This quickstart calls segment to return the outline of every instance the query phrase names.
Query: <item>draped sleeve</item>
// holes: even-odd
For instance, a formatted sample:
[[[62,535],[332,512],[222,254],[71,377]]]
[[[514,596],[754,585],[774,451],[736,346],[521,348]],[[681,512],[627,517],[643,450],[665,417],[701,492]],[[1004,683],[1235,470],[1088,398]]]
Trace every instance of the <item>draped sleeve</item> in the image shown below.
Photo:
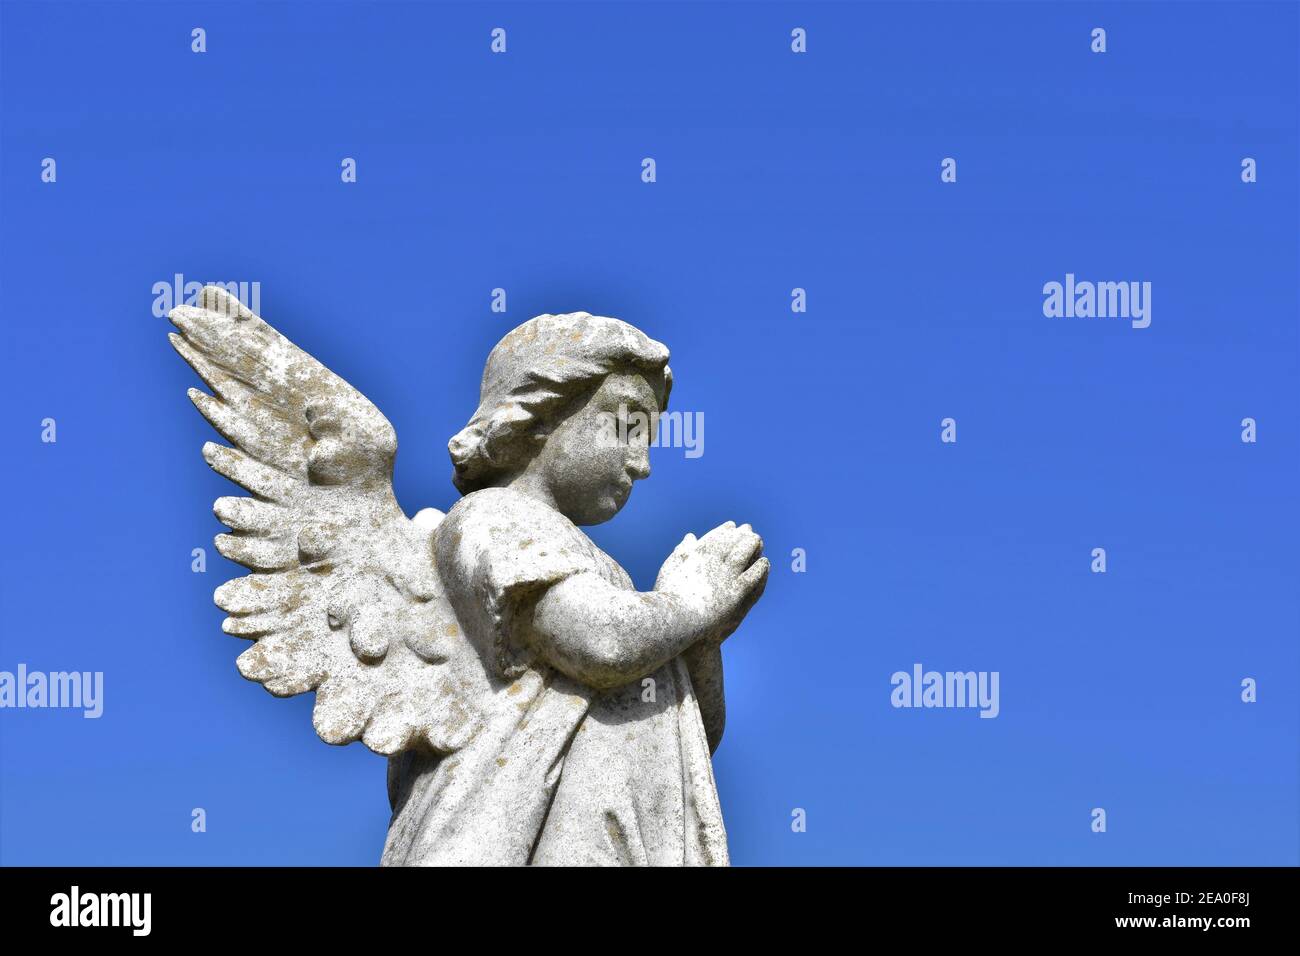
[[[438,527],[434,543],[434,558],[461,627],[479,651],[495,690],[492,710],[481,733],[453,757],[416,753],[394,768],[392,820],[383,861],[389,865],[484,864],[589,865],[611,863],[670,865],[727,863],[726,839],[705,735],[687,667],[678,657],[648,676],[655,692],[646,700],[642,680],[599,693],[544,664],[542,639],[531,627],[532,608],[549,587],[576,574],[593,573],[620,590],[635,590],[625,571],[564,516],[525,494],[507,489],[484,489],[461,498]]]
[[[456,608],[461,619],[477,619],[490,664],[502,680],[512,680],[528,669],[538,654],[537,639],[529,624],[532,608],[547,588],[572,575],[597,570],[596,559],[585,536],[562,515],[523,494],[506,489],[485,489],[465,497],[453,508],[439,533],[436,560],[450,595],[460,595],[466,611]]]

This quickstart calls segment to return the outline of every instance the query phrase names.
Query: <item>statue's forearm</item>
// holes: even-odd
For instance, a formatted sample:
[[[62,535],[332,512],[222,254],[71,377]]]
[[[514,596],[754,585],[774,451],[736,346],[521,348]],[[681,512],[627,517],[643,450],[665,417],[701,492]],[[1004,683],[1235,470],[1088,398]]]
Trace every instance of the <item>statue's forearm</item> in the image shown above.
[[[724,732],[726,715],[721,650],[720,644],[712,640],[705,640],[693,646],[683,653],[682,657],[688,669],[708,741],[711,754],[717,750]]]
[[[531,616],[536,648],[550,664],[569,676],[599,690],[612,689],[648,675],[701,640],[708,629],[708,623],[673,596],[664,592],[643,593],[618,589],[592,574],[581,574],[555,584],[538,601]]]

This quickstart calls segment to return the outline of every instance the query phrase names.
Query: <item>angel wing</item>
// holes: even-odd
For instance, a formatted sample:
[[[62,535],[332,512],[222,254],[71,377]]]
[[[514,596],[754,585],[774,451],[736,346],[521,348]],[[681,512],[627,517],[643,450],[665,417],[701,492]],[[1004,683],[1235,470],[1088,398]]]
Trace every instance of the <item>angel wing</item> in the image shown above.
[[[332,745],[362,740],[372,751],[389,756],[410,748],[445,753],[461,748],[476,730],[474,675],[463,665],[466,646],[434,565],[430,539],[443,513],[428,508],[408,520],[390,487],[397,440],[391,424],[363,395],[293,344],[220,287],[207,286],[194,306],[179,306],[168,315],[180,332],[168,335],[173,346],[215,394],[190,389],[189,396],[201,413],[234,448],[207,442],[202,451],[210,467],[252,493],[252,497],[218,497],[213,512],[233,532],[216,536],[217,551],[254,572],[219,586],[214,601],[228,613],[223,631],[256,641],[237,658],[240,673],[280,697],[316,690],[313,724],[320,737]]]

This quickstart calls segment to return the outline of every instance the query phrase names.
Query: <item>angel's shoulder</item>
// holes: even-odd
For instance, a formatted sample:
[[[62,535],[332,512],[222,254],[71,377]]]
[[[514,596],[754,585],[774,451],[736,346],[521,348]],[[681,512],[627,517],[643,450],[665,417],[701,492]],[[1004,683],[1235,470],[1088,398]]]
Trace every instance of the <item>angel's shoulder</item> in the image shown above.
[[[573,523],[557,511],[529,495],[507,488],[486,488],[462,497],[449,511],[442,525],[444,533],[464,535],[474,533],[486,534],[498,539],[509,539],[520,535],[525,538],[543,535],[566,537],[581,533]]]
[[[511,639],[508,626],[515,610],[536,599],[545,589],[573,575],[591,572],[609,578],[611,561],[568,518],[530,497],[507,489],[486,489],[469,494],[454,506],[437,530],[435,545],[436,565],[459,618],[474,633],[485,625],[500,643],[500,654]]]
[[[440,564],[479,564],[485,557],[491,564],[503,560],[513,564],[524,557],[532,558],[565,555],[571,560],[577,555],[588,559],[595,546],[569,519],[531,496],[506,488],[488,488],[469,494],[456,503],[438,528],[436,546]]]

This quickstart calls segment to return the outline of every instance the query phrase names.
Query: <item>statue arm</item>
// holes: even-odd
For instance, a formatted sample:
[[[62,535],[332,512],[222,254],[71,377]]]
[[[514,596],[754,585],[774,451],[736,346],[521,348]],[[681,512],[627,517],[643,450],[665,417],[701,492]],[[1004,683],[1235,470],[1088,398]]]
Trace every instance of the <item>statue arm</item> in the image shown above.
[[[726,716],[721,649],[720,644],[712,640],[705,640],[694,645],[683,653],[682,657],[688,670],[710,748],[710,753],[716,752],[724,732]]]
[[[533,645],[549,664],[574,679],[602,691],[626,684],[650,674],[716,629],[714,623],[673,594],[664,591],[638,592],[619,589],[593,574],[576,574],[550,587],[535,604],[532,614]]]
[[[649,675],[680,654],[690,675],[711,751],[717,751],[726,722],[721,645],[712,635],[717,628],[666,592],[640,593],[618,589],[593,574],[580,574],[568,578],[550,587],[535,606],[532,619],[534,645],[551,666],[598,691],[615,688]]]
[[[746,526],[738,528],[730,521],[699,540],[687,534],[661,570],[653,592],[623,591],[590,572],[570,576],[549,587],[532,608],[533,647],[558,671],[599,690],[612,689],[648,675],[679,655],[683,655],[694,686],[711,747],[717,748],[725,719],[720,642],[735,630],[764,589],[769,567],[767,559],[758,557],[762,541]]]

